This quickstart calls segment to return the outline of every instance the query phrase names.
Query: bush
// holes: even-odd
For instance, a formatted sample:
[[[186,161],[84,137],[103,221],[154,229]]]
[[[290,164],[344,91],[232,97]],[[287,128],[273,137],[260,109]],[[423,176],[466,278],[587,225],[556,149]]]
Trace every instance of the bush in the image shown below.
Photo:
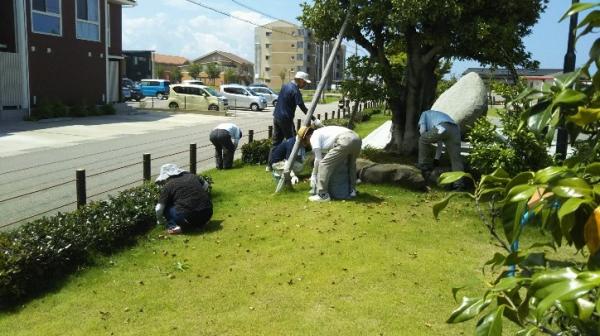
[[[116,110],[112,104],[105,104],[100,107],[100,111],[105,115],[114,115],[116,112]]]
[[[263,140],[258,140],[251,143],[244,144],[241,149],[242,149],[242,162],[250,164],[266,164],[268,160],[269,153],[271,148],[272,142],[270,139],[261,139]]]
[[[469,133],[468,138],[473,148],[467,160],[473,170],[480,174],[490,174],[500,167],[513,176],[523,171],[538,170],[551,163],[551,158],[547,153],[546,146],[543,140],[526,127],[519,129],[519,114],[507,112],[499,112],[500,117],[503,128],[501,134],[496,132],[497,127],[484,118],[479,119]]]
[[[88,109],[85,103],[86,102],[80,102],[70,107],[70,115],[74,117],[83,117],[88,116]]]
[[[135,241],[135,237],[153,227],[156,221],[154,207],[158,197],[159,189],[153,184],[146,185],[121,192],[118,196],[103,201],[93,202],[74,212],[63,214],[48,218],[45,217],[23,225],[14,231],[0,234],[0,307],[15,303],[24,298],[48,287],[55,281],[63,277],[81,265],[91,261],[95,253],[110,253],[119,248]]]
[[[339,126],[346,127],[352,129],[354,128],[353,125],[349,125],[349,119],[347,118],[343,118],[339,119],[330,119],[323,121],[322,120],[323,125],[328,126]]]
[[[37,106],[32,110],[32,114],[29,120],[37,120],[51,118],[60,117],[64,117],[69,115],[69,111],[67,107],[61,101],[57,100],[51,100],[47,98],[42,98]]]

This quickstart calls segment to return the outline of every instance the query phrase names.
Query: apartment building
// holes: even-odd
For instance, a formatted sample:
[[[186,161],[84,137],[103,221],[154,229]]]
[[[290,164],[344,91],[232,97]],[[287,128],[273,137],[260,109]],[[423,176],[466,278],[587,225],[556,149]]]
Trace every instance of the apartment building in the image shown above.
[[[333,46],[332,42],[321,43],[315,40],[311,31],[283,20],[278,20],[259,27],[255,28],[255,81],[265,83],[275,90],[279,89],[281,85],[290,80],[297,71],[307,72],[313,82],[312,87],[315,87],[320,78],[322,69]],[[343,77],[345,62],[345,47],[341,46],[337,53],[336,58],[327,80],[329,84],[341,81]]]

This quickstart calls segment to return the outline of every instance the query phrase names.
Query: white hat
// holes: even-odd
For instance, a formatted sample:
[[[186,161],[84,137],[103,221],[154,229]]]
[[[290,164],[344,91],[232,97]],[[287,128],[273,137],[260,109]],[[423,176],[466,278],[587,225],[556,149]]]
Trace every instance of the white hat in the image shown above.
[[[170,177],[179,175],[184,172],[184,171],[179,168],[176,164],[165,164],[161,166],[159,175],[156,179],[156,182],[164,181]]]
[[[305,82],[310,84],[312,82],[308,79],[309,77],[310,76],[306,73],[301,71],[299,71],[295,74],[294,78],[297,79],[301,79],[305,81]]]

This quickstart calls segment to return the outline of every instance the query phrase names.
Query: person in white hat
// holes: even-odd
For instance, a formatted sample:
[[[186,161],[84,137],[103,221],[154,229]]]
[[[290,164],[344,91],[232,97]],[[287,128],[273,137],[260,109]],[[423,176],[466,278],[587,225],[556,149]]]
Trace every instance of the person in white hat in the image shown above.
[[[308,110],[304,103],[300,89],[311,83],[308,74],[299,70],[295,75],[293,81],[283,85],[280,91],[275,109],[273,113],[273,130],[272,147],[268,157],[271,158],[274,148],[285,140],[295,136],[295,131],[294,120],[296,107],[300,108],[306,115]],[[271,170],[269,164],[267,171]],[[269,162],[273,162],[270,158]]]
[[[166,220],[166,226],[168,234],[179,234],[185,229],[204,226],[212,217],[213,209],[210,195],[208,191],[209,187],[209,183],[202,178],[194,174],[182,170],[175,164],[165,164],[160,168],[160,173],[156,180],[156,183],[162,185],[159,199],[155,209],[158,222],[160,223],[163,216]]]

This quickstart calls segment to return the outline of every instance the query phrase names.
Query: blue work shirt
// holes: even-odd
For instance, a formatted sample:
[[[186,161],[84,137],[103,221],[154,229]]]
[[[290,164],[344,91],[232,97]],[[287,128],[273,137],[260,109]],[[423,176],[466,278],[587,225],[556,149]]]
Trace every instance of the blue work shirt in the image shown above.
[[[297,106],[306,114],[308,110],[305,105],[300,90],[295,82],[293,81],[283,85],[279,94],[276,106],[273,115],[275,119],[282,120],[293,121],[295,116],[295,110]]]
[[[271,154],[271,164],[273,164],[288,159],[291,153],[296,141],[296,137],[291,137],[281,142],[279,145],[275,146]],[[302,162],[305,150],[301,147],[297,154],[297,159]]]
[[[418,123],[420,134],[430,131],[433,127],[437,126],[445,122],[457,125],[455,121],[448,115],[442,112],[433,110],[429,110],[422,112]]]

